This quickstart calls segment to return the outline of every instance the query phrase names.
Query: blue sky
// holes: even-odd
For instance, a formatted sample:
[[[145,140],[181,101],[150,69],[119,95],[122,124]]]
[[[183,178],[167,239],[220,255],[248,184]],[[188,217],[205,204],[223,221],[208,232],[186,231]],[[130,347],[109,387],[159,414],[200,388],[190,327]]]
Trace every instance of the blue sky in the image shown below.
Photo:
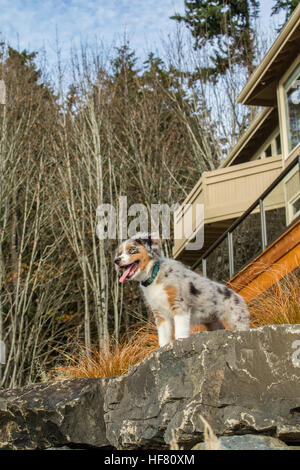
[[[56,29],[60,40],[66,49],[81,39],[88,39],[92,41],[96,36],[108,44],[123,37],[125,30],[134,48],[141,54],[152,44],[157,43],[162,35],[172,30],[175,22],[169,19],[175,10],[183,12],[183,0],[0,0],[0,31],[7,40],[14,46],[19,45],[20,49],[26,48],[30,50],[44,48],[49,51],[55,47]]]
[[[56,30],[63,54],[67,54],[72,44],[79,44],[80,40],[92,42],[96,37],[108,45],[115,41],[121,40],[125,31],[132,47],[137,51],[137,55],[143,59],[150,49],[155,51],[164,36],[173,32],[176,25],[176,21],[168,19],[175,11],[184,12],[184,0],[0,0],[0,34],[14,47],[21,50],[25,48],[30,51],[44,49],[49,57],[50,62],[55,60]],[[270,18],[270,10],[274,0],[261,0],[262,8],[262,24],[268,28],[274,20]]]

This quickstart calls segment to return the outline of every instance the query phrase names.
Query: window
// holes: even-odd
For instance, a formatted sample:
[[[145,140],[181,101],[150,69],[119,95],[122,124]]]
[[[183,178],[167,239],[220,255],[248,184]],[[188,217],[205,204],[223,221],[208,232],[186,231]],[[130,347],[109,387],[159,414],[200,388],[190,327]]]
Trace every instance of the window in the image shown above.
[[[287,126],[288,147],[289,153],[300,141],[300,63],[284,85]]]
[[[281,155],[281,139],[278,130],[274,130],[276,131],[273,131],[270,137],[266,140],[264,144],[252,158],[253,160],[266,158],[273,157]]]
[[[272,149],[271,144],[270,144],[265,151],[265,157],[271,157],[272,155]]]
[[[287,214],[288,218],[288,223],[290,223],[296,218],[300,215],[300,176],[298,164],[294,170],[295,171],[291,171],[287,178],[285,180],[285,190],[286,198],[288,205],[288,210]]]
[[[294,219],[300,215],[300,195],[298,192],[298,194],[293,200],[289,201],[289,222],[290,222]]]
[[[297,199],[292,203],[292,211],[293,217],[294,217],[300,213],[300,194]]]

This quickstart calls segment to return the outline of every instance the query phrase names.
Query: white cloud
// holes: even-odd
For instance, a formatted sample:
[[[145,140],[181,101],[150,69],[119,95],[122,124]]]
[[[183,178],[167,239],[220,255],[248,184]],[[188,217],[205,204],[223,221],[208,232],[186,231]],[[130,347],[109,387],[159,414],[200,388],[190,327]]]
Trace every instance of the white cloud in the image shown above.
[[[35,50],[45,49],[50,62],[54,64],[56,60],[56,30],[58,35],[63,58],[67,56],[72,45],[77,44],[81,41],[93,41],[96,37],[102,40],[108,46],[115,40],[122,40],[125,31],[132,47],[136,50],[137,56],[144,60],[146,52],[150,49],[155,51],[159,49],[159,44],[162,37],[174,31],[177,25],[175,21],[168,18],[176,11],[183,13],[184,9],[184,0],[0,0],[0,31],[5,39],[14,47],[22,49]],[[268,20],[271,5],[274,0],[264,0],[264,12],[268,8]]]
[[[123,35],[125,28],[134,48],[141,52],[141,47],[146,37],[151,43],[158,41],[160,33],[172,30],[175,22],[168,18],[177,10],[182,10],[183,0],[149,0],[145,1],[137,0],[71,0],[67,1],[35,0],[28,1],[16,0],[0,0],[1,17],[0,22],[0,30],[5,38],[16,48],[19,42],[20,49],[26,48],[34,50],[44,47],[50,49],[55,47],[56,28],[58,31],[60,40],[65,48],[69,48],[72,42],[85,38],[99,37],[109,44],[115,37]]]

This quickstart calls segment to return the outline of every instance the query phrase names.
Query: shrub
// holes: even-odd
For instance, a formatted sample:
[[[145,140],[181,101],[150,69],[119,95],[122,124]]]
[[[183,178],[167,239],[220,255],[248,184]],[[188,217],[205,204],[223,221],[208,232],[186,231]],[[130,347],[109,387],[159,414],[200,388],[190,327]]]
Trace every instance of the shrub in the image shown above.
[[[127,373],[131,367],[140,362],[148,356],[158,348],[158,342],[155,324],[150,323],[146,323],[143,326],[137,325],[133,331],[129,339],[123,337],[121,342],[118,344],[112,340],[110,343],[100,350],[93,348],[89,353],[82,345],[79,349],[78,353],[73,356],[67,356],[67,365],[53,369],[51,375],[57,379],[65,377],[72,378],[76,377],[95,378],[119,376]]]
[[[255,328],[266,325],[275,324],[296,324],[300,323],[300,283],[296,273],[294,272],[277,281],[273,286],[250,302],[248,306],[251,314],[251,326]]]

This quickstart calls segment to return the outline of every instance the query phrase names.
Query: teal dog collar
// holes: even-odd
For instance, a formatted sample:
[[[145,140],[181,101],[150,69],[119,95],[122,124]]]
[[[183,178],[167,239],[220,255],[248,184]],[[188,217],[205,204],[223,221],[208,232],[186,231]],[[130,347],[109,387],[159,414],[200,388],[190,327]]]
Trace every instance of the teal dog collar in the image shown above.
[[[142,286],[146,287],[152,284],[152,283],[156,277],[158,273],[160,267],[160,263],[158,262],[156,262],[153,268],[152,274],[151,277],[146,280],[142,282],[141,283]]]

